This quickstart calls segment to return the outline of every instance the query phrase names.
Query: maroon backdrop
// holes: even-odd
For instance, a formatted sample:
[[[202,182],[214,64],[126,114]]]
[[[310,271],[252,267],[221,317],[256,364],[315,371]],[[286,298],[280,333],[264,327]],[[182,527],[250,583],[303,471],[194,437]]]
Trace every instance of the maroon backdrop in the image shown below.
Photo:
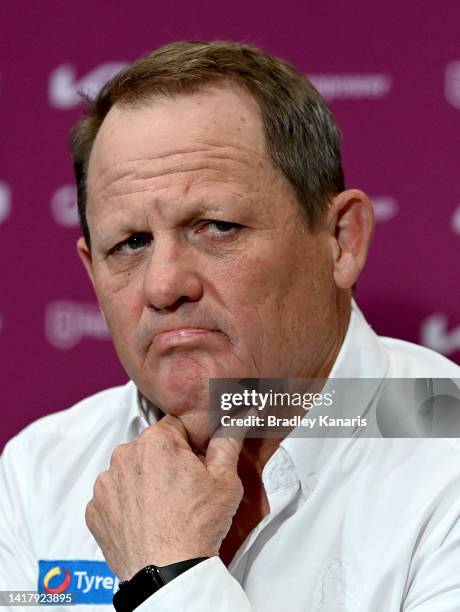
[[[55,0],[3,2],[0,11],[0,117],[1,125],[0,208],[1,262],[0,330],[2,397],[0,450],[7,439],[36,417],[66,407],[96,390],[127,380],[114,353],[90,287],[74,248],[78,231],[72,171],[66,140],[68,131],[82,112],[76,90],[93,91],[121,65],[167,42],[180,39],[228,39],[253,42],[290,61],[310,76],[331,105],[344,134],[343,145],[347,185],[363,188],[374,200],[378,222],[373,247],[358,289],[358,301],[377,332],[425,344],[460,362],[460,287],[458,266],[460,246],[460,3],[455,0],[396,3],[361,0],[349,3],[336,1],[267,3],[262,0],[223,2],[80,1],[76,3]]]

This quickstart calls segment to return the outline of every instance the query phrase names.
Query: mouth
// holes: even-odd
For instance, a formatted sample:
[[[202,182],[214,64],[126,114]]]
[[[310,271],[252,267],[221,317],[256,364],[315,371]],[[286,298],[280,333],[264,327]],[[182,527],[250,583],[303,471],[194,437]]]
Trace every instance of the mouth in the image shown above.
[[[172,348],[181,347],[193,348],[193,347],[202,345],[206,341],[213,339],[217,336],[222,336],[222,332],[210,329],[193,327],[186,327],[167,331],[156,335],[153,340],[153,344],[156,349],[161,352]]]

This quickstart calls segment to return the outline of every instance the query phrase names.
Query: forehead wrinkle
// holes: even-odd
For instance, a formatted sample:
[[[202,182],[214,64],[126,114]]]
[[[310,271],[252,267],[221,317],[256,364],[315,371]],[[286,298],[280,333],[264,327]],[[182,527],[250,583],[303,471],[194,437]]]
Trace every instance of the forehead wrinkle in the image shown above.
[[[232,151],[239,153],[242,151],[248,153],[252,158],[253,152],[260,153],[265,152],[265,147],[259,147],[245,146],[243,141],[236,144],[229,143],[225,144],[217,142],[196,142],[187,147],[180,148],[176,146],[170,150],[162,151],[158,153],[149,153],[147,158],[144,156],[140,157],[128,158],[122,161],[131,162],[141,162],[159,159],[167,159],[168,157],[199,153],[209,153],[210,157],[214,157],[224,159],[231,159],[239,161],[235,156],[232,156]],[[103,174],[111,170],[114,165],[111,165],[102,171]],[[223,148],[225,152],[221,152]]]
[[[173,168],[169,167],[161,169],[151,168],[150,164],[146,164],[141,172],[136,171],[127,173],[104,185],[94,185],[90,192],[95,195],[97,200],[110,200],[119,197],[144,194],[150,192],[155,193],[163,189],[177,188],[185,193],[191,189],[202,186],[207,183],[214,184],[245,184],[251,190],[252,182],[241,181],[241,176],[246,168],[249,173],[250,169],[245,162],[240,162],[240,167],[236,168],[225,163],[219,163],[223,158],[214,159],[211,163],[206,163],[200,158]],[[171,185],[171,181],[167,179],[175,175],[175,185]],[[165,183],[160,179],[165,179]]]
[[[109,163],[97,171],[97,177],[93,179],[90,162],[89,174],[88,189],[94,182],[96,189],[104,190],[107,185],[114,184],[122,180],[133,180],[171,174],[182,171],[183,172],[206,169],[206,163],[223,162],[220,166],[225,167],[225,162],[229,161],[240,166],[250,166],[254,164],[254,154],[260,156],[262,151],[244,144],[232,145],[223,145],[215,143],[199,143],[187,147],[163,152]],[[155,169],[156,161],[159,168]],[[95,161],[99,161],[97,154]],[[243,152],[244,158],[240,159]],[[167,168],[169,163],[172,168]]]
[[[156,186],[153,193],[149,179],[141,179],[148,182],[144,189],[124,189],[114,193],[108,194],[104,194],[99,198],[103,201],[120,200],[124,202],[123,198],[134,195],[151,194],[156,199],[160,198],[161,194],[165,191],[171,193],[171,185]],[[180,184],[175,185],[176,190],[179,190],[181,197],[187,193],[200,188],[206,185],[239,185],[231,177],[223,178],[201,178],[192,183]],[[217,196],[210,194],[200,199],[207,199],[211,196],[214,201],[217,198],[222,199],[232,195],[234,198],[241,199],[245,197],[241,190],[229,188],[224,193]],[[166,199],[172,199],[171,197]]]

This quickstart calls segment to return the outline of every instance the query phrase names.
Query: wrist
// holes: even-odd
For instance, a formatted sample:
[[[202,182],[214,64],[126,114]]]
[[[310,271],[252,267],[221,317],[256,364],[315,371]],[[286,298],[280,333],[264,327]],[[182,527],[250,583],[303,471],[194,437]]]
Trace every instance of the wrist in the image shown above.
[[[113,598],[113,604],[117,612],[130,612],[136,608],[166,584],[196,565],[210,557],[199,557],[197,558],[189,559],[163,566],[149,565],[145,567],[138,572],[129,580],[120,583],[119,589],[115,594]]]

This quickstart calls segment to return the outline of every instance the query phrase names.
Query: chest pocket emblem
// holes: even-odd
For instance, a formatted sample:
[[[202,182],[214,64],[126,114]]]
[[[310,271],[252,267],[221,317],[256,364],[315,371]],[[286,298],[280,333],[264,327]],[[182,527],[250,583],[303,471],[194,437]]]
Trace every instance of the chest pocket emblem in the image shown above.
[[[361,602],[361,595],[359,586],[354,574],[349,564],[343,560],[336,558],[330,564],[318,582],[315,591],[315,609],[319,612],[333,612],[343,610],[358,610]]]

